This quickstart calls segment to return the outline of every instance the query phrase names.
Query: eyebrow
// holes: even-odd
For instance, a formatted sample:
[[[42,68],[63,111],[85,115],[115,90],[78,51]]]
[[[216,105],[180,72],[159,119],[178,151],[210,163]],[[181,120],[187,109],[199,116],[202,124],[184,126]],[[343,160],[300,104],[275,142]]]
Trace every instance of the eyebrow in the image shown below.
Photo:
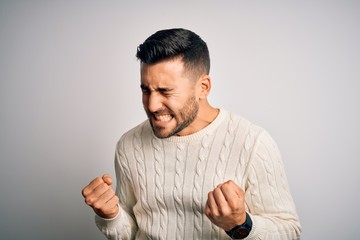
[[[173,90],[173,89],[166,87],[157,87],[159,88],[155,89],[155,91],[160,92],[165,92]],[[141,84],[140,87],[142,90],[150,90],[150,88],[144,84]]]
[[[149,89],[148,86],[144,85],[146,84],[142,84],[141,83],[140,88],[144,90],[148,90]]]

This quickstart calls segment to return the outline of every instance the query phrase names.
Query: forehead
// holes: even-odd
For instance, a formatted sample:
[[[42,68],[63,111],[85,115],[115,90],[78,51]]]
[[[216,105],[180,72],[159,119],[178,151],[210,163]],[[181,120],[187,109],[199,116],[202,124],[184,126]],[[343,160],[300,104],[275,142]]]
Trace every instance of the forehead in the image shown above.
[[[152,85],[165,84],[174,84],[183,83],[187,78],[186,74],[184,74],[184,65],[182,59],[172,59],[170,60],[163,61],[153,64],[141,63],[140,67],[141,79],[141,83],[148,86]]]

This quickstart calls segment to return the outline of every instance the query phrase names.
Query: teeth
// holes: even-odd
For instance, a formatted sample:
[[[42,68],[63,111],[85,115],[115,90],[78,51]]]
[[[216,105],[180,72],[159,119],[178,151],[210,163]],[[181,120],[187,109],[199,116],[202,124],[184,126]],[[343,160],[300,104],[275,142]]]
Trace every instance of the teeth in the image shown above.
[[[171,115],[157,115],[155,116],[156,120],[158,120],[162,122],[168,121],[171,120],[172,116],[171,118]]]

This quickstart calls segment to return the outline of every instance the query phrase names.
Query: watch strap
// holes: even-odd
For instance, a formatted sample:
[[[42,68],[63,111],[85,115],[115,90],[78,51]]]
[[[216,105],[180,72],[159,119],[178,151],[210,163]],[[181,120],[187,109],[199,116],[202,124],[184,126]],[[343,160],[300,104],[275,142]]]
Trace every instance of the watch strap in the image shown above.
[[[246,211],[246,219],[244,223],[236,226],[229,231],[224,231],[233,239],[241,239],[246,238],[249,234],[252,228],[252,224],[253,226],[252,220],[249,214]],[[240,232],[241,232],[241,234],[237,234]],[[240,235],[242,236],[237,236]]]

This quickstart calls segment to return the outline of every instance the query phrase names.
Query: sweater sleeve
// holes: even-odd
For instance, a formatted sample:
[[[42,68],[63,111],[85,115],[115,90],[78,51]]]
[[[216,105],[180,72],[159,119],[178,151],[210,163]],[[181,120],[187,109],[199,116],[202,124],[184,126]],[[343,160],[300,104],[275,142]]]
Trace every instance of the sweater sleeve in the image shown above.
[[[246,239],[273,239],[279,240],[300,239],[301,227],[293,199],[290,192],[289,187],[280,153],[276,144],[267,132],[262,130],[255,142],[251,156],[250,156],[247,175],[248,175],[245,188],[245,196],[247,208],[253,221],[253,228],[249,235]]]
[[[128,165],[126,162],[126,158],[123,153],[122,144],[121,139],[118,144],[116,149],[115,160],[115,169],[117,182],[116,193],[120,200],[119,201],[120,210],[118,216],[112,219],[103,219],[96,215],[95,220],[97,226],[102,233],[109,239],[116,240],[123,240],[134,239],[138,228],[136,222],[133,211],[133,207],[136,201],[133,191],[130,179]]]

